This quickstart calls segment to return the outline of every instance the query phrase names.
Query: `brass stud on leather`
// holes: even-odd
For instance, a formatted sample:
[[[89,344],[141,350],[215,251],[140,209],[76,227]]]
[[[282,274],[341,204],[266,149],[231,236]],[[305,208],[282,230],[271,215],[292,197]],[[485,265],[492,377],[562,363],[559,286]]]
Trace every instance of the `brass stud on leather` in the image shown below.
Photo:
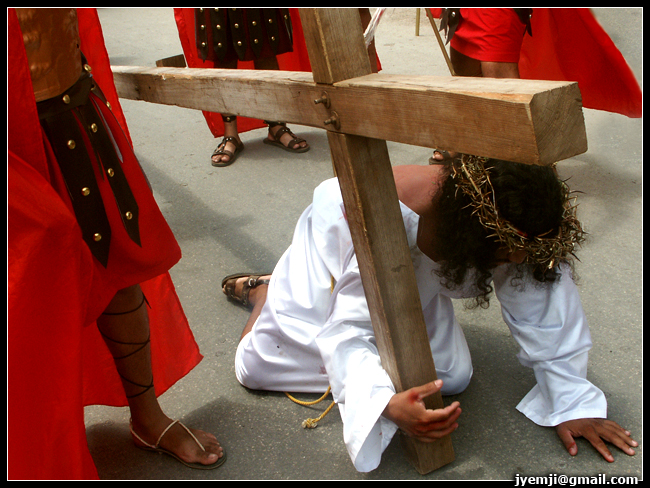
[[[70,149],[74,149],[76,146],[76,145],[75,141],[71,139],[67,143],[68,148]]]
[[[87,187],[83,187],[85,188],[82,188],[81,192],[83,196],[88,196],[90,193],[90,189]]]
[[[102,238],[101,234],[97,233],[96,232],[93,236],[93,238],[95,242],[99,242]]]
[[[70,99],[69,94],[68,96],[67,94],[62,97],[62,101],[66,104],[68,104],[70,103]]]

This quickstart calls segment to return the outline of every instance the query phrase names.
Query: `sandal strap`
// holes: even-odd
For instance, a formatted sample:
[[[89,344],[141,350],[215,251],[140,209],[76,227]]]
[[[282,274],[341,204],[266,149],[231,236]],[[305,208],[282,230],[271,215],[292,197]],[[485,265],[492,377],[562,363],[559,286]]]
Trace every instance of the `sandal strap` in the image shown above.
[[[271,281],[267,279],[261,279],[261,275],[253,275],[248,278],[244,283],[242,291],[242,304],[247,307],[249,303],[248,298],[250,290],[260,285],[266,284],[268,285]]]
[[[306,142],[305,139],[300,138],[293,133],[290,129],[283,125],[282,127],[275,132],[275,134],[271,133],[271,134],[275,141],[281,143],[280,138],[285,134],[289,134],[292,138],[287,145],[290,149],[293,149],[302,142]]]
[[[146,446],[152,449],[158,449],[161,441],[165,434],[176,424],[177,424],[184,428],[189,435],[190,435],[199,447],[205,452],[205,448],[192,432],[183,424],[178,420],[174,420],[168,425],[160,435],[157,440],[155,445],[150,444],[144,440],[134,431],[132,426],[132,422],[130,420],[130,431],[135,438]]]
[[[232,142],[234,145],[238,147],[240,144],[238,140],[234,137],[230,136],[225,136],[222,140],[219,146],[224,145],[228,142]]]
[[[128,353],[121,356],[113,356],[114,361],[125,359],[138,353],[143,350],[146,346],[150,344],[150,330],[146,340],[142,342],[130,342],[118,340],[108,335],[97,325],[97,329],[102,336],[107,340],[116,344],[131,346],[140,346]],[[145,389],[133,395],[126,395],[127,400],[128,399],[134,398],[143,394],[154,387],[154,383],[153,376],[149,384],[142,384],[134,381],[124,376],[118,371],[118,374],[121,379],[135,386],[143,388]],[[129,314],[137,311],[145,304],[150,305],[143,292],[143,298],[140,304],[134,309],[123,312],[117,312],[111,313],[107,312],[103,312],[102,315],[111,316],[117,316]]]
[[[286,133],[290,134],[291,136],[295,138],[296,137],[287,126],[283,126],[274,133],[271,133],[272,137],[277,141],[275,142],[280,142],[280,137]]]
[[[212,157],[222,155],[228,155],[231,160],[234,156],[233,152],[225,149],[226,143],[230,142],[235,145],[236,151],[240,149],[244,145],[235,138],[231,136],[225,136],[219,144],[212,154]]]
[[[228,298],[236,300],[244,306],[249,306],[248,297],[251,289],[264,284],[268,285],[271,281],[268,279],[261,279],[262,275],[249,275],[243,283],[241,296],[235,296],[235,289],[236,281],[241,278],[246,278],[242,275],[231,278],[230,283],[225,283],[225,293]],[[266,274],[270,276],[270,273]]]

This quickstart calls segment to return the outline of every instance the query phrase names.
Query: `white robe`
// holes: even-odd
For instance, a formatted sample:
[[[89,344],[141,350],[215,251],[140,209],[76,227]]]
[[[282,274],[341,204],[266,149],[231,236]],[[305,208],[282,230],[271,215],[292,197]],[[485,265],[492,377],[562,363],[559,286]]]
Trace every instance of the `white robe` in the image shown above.
[[[375,469],[397,429],[396,425],[380,415],[396,390],[381,365],[337,179],[330,179],[318,186],[311,204],[299,218],[291,245],[281,258],[273,272],[265,305],[252,331],[240,342],[236,356],[236,375],[241,384],[252,389],[298,392],[325,392],[329,384],[343,420],[345,443],[356,470],[366,472]],[[494,269],[493,284],[502,309],[503,318],[521,349],[518,356],[521,363],[533,369],[537,383],[516,408],[538,425],[552,426],[574,418],[606,418],[606,401],[603,393],[587,380],[587,352],[591,346],[590,335],[576,286],[568,274],[551,287],[527,286],[523,292],[511,286],[506,265]],[[466,389],[472,374],[471,358],[462,330],[455,318],[451,299],[472,296],[467,290],[447,290],[435,273],[437,265],[416,247],[419,216],[400,202],[432,352],[438,377],[444,381],[443,394],[456,394]],[[336,285],[331,290],[332,276]]]

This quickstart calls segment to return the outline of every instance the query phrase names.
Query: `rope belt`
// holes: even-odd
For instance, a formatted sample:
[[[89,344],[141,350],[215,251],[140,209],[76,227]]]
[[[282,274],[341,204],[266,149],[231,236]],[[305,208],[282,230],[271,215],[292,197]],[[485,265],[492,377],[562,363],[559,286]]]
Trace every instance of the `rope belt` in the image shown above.
[[[317,422],[323,419],[329,412],[332,409],[336,402],[332,401],[328,408],[319,416],[316,419],[310,418],[307,419],[302,422],[302,428],[317,428]],[[285,395],[294,402],[300,405],[309,406],[317,404],[324,400],[329,394],[332,388],[328,386],[328,388],[324,395],[318,399],[314,401],[302,401],[297,399],[291,395],[285,391]]]
[[[334,406],[336,402],[333,400],[326,410],[319,416],[316,419],[310,418],[307,419],[302,422],[302,428],[316,428],[318,422],[324,418],[330,411]],[[298,404],[304,406],[310,406],[315,405],[319,403],[325,399],[331,391],[331,387],[329,385],[327,390],[319,399],[312,401],[302,401],[297,399],[290,394],[286,392],[284,393],[289,399]],[[333,291],[335,283],[333,276],[331,278],[331,292]]]

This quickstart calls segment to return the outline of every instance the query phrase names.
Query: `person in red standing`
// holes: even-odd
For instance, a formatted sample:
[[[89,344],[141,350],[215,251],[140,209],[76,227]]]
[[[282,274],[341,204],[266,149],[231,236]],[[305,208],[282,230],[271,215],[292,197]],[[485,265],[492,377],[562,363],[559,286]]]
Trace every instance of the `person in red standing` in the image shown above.
[[[197,365],[202,358],[167,271],[181,258],[181,251],[157,204],[133,151],[114,88],[99,23],[95,9],[10,9],[8,18],[8,479],[90,479],[99,477],[86,443],[83,406],[93,404],[129,406],[134,444],[139,447],[168,453],[193,468],[214,468],[225,462],[225,453],[213,434],[185,427],[165,415],[156,398]]]
[[[617,113],[633,118],[642,117],[642,96],[638,82],[622,55],[588,8],[450,8],[444,9],[431,9],[433,16],[441,18],[441,30],[445,30],[450,48],[450,59],[456,76],[503,78],[514,78],[578,82],[584,107]],[[430,163],[456,157],[455,153],[444,150],[435,150]],[[609,76],[601,76],[606,71]]]
[[[298,14],[296,9],[278,8],[271,9],[251,8],[174,8],[174,14],[187,65],[193,68],[204,68],[274,70],[311,71]],[[244,147],[238,134],[268,124],[269,133],[264,143],[295,153],[302,153],[309,150],[309,145],[305,140],[296,136],[283,122],[266,121],[244,118],[231,114],[203,113],[214,137],[225,136],[211,155],[212,165],[220,167],[232,165]]]
[[[248,8],[174,8],[174,14],[186,63],[190,68],[207,68],[299,71],[312,72],[299,13],[297,8],[260,9]],[[227,166],[233,163],[244,147],[238,134],[269,125],[269,134],[263,142],[295,153],[306,152],[309,148],[308,142],[294,135],[284,124],[204,111],[203,114],[213,137],[224,137],[211,156],[213,166]],[[369,57],[373,72],[378,72],[381,68],[373,40],[368,48]],[[368,8],[358,8],[363,29],[368,26],[371,16]]]

